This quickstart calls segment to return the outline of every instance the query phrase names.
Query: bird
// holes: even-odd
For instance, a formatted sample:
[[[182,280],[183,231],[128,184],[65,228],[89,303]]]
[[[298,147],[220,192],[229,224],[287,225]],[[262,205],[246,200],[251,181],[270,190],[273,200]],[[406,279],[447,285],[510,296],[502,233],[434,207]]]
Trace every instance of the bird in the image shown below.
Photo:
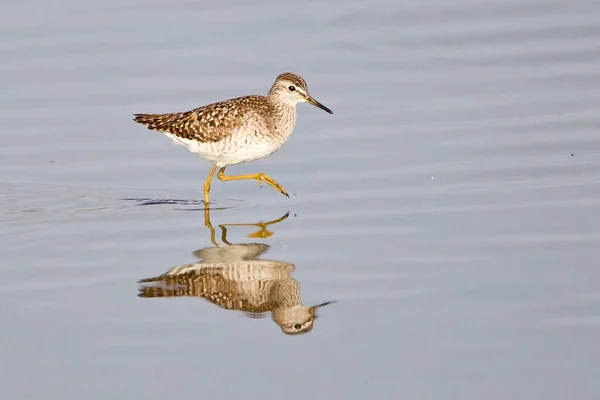
[[[300,295],[300,284],[289,275],[295,270],[295,266],[289,262],[257,258],[269,249],[269,245],[261,243],[246,243],[242,244],[232,244],[225,247],[206,247],[195,251],[194,254],[200,261],[175,267],[158,276],[139,280],[138,298],[163,298],[185,296],[202,298],[223,309],[240,311],[252,318],[260,318],[269,311],[272,319],[285,335],[299,335],[312,331],[315,320],[319,317],[316,310],[336,301],[329,301],[316,305],[308,306],[302,305]]]
[[[299,75],[290,71],[279,74],[266,95],[249,95],[216,102],[186,111],[154,114],[141,113],[133,114],[133,120],[151,130],[159,131],[177,144],[185,146],[188,150],[213,163],[212,167],[203,185],[205,205],[210,202],[211,182],[218,168],[217,178],[222,181],[245,180],[255,179],[261,187],[263,182],[289,198],[288,192],[274,179],[264,172],[241,175],[224,175],[227,167],[266,158],[281,148],[293,132],[296,122],[296,105],[305,101],[333,115],[333,111],[319,102],[309,94],[307,82]]]

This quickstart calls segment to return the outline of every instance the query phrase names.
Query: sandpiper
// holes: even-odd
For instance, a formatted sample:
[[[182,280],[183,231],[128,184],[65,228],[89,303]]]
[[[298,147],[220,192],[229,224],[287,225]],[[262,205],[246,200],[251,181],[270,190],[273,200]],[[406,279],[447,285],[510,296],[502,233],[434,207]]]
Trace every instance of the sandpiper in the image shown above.
[[[331,110],[316,100],[309,94],[305,80],[295,73],[286,72],[279,75],[266,96],[258,95],[245,96],[214,103],[187,111],[158,114],[134,114],[134,121],[143,124],[149,129],[159,131],[178,144],[186,146],[188,150],[214,163],[204,184],[204,202],[208,204],[212,178],[219,167],[217,177],[223,181],[256,179],[260,187],[263,181],[289,198],[287,191],[276,181],[265,173],[238,175],[224,175],[227,166],[263,159],[278,150],[287,140],[295,127],[296,117],[296,103],[307,102],[331,114]]]

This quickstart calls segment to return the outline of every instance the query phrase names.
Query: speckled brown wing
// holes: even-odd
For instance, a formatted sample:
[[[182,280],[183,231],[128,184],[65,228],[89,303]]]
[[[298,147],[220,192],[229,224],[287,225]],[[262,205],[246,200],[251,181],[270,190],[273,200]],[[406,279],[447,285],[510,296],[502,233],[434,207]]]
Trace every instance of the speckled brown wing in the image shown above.
[[[162,275],[155,278],[144,279],[139,281],[141,283],[157,283],[161,286],[142,286],[139,290],[138,296],[143,298],[162,297],[172,297],[187,296],[200,297],[224,309],[244,311],[256,314],[260,314],[268,311],[273,307],[267,299],[269,293],[266,289],[262,294],[265,298],[258,304],[249,301],[248,297],[253,295],[263,297],[257,293],[239,293],[239,282],[226,279],[219,273],[213,273],[201,270],[196,270],[184,274],[174,275]]]
[[[245,96],[238,98],[227,100],[183,112],[156,114],[134,114],[134,121],[143,124],[149,129],[169,133],[183,139],[194,140],[204,143],[217,142],[228,136],[237,128],[241,127],[245,121],[243,117],[251,110],[257,110],[266,108],[266,99],[262,96]]]

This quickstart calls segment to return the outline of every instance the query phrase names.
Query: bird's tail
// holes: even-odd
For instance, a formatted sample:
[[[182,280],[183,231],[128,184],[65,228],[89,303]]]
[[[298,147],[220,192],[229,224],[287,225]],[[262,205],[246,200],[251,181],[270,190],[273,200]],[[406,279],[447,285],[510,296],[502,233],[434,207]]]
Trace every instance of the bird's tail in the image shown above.
[[[138,292],[138,297],[147,298],[168,297],[172,297],[185,296],[186,294],[179,291],[175,288],[170,288],[150,286],[146,286],[140,288]]]
[[[139,280],[138,283],[143,284],[139,286],[138,297],[170,297],[185,296],[189,295],[185,286],[179,285],[175,282],[163,281],[160,276],[158,277],[148,278]]]
[[[148,129],[162,131],[166,131],[172,125],[173,121],[180,113],[151,114],[141,114],[134,114],[133,120],[138,123],[145,125]]]

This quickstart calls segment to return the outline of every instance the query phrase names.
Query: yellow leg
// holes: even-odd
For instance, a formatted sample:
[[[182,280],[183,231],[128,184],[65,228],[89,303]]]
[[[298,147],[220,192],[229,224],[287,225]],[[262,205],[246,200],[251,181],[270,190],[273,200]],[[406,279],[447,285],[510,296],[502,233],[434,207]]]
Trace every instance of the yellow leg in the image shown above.
[[[217,175],[218,178],[223,181],[241,180],[256,179],[260,187],[262,187],[262,182],[266,183],[281,193],[289,198],[289,196],[285,189],[276,181],[264,173],[251,174],[241,175],[235,175],[231,176],[223,175],[226,167],[222,167],[219,171]]]
[[[204,184],[204,199],[205,205],[207,208],[209,201],[209,194],[211,186],[211,182],[217,168],[217,167],[216,163],[211,169],[211,170]]]

